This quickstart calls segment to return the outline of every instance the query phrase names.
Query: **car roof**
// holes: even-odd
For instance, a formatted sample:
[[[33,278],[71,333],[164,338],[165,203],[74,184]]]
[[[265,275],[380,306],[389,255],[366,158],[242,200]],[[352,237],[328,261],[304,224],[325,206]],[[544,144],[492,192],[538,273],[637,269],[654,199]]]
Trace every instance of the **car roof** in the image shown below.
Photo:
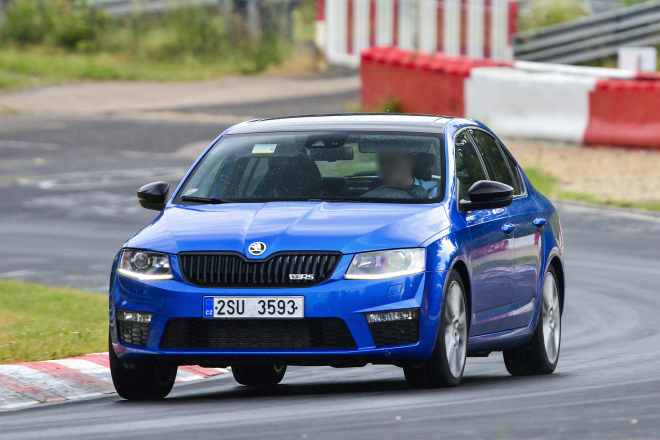
[[[256,133],[310,131],[314,130],[351,131],[378,131],[442,133],[445,125],[452,118],[443,116],[431,115],[398,114],[380,113],[369,114],[364,113],[351,114],[311,115],[251,120],[236,125],[229,130],[228,134],[243,134]]]

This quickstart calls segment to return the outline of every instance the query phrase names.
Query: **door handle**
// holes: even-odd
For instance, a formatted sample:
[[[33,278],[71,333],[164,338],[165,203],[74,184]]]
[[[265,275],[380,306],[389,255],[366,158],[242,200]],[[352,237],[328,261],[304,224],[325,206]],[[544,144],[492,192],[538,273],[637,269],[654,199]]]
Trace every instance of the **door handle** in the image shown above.
[[[514,231],[516,228],[515,224],[507,223],[502,226],[501,230],[506,233],[510,233]]]
[[[545,218],[539,218],[541,217],[537,218],[533,221],[533,225],[537,227],[540,227],[547,224],[547,222]]]

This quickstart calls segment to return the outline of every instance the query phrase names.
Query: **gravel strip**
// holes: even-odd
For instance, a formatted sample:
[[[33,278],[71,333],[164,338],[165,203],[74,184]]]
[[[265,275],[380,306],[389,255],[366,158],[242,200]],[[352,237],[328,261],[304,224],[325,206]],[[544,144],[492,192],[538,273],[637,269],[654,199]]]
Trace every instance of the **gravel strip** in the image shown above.
[[[634,150],[610,147],[587,147],[578,145],[538,141],[508,140],[506,144],[516,158],[523,167],[536,167],[557,179],[558,190],[590,194],[604,200],[612,200],[636,203],[660,203],[660,151],[648,150]]]

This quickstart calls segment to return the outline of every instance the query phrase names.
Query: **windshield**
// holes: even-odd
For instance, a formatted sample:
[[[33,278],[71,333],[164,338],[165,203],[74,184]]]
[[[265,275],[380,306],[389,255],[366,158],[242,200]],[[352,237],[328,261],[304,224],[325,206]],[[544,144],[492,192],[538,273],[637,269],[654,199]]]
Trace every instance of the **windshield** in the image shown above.
[[[312,132],[283,134],[279,133],[244,135],[227,135],[220,140],[197,166],[186,181],[176,199],[175,203],[205,203],[313,200],[408,203],[427,203],[440,201],[444,195],[443,181],[444,147],[439,136],[423,134],[334,132]]]

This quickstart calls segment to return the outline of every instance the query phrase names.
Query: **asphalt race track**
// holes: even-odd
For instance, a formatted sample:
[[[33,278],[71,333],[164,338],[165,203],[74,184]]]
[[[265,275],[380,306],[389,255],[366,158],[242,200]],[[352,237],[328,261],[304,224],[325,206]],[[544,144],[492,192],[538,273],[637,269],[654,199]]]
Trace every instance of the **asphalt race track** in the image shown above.
[[[508,376],[500,354],[468,359],[463,383],[456,389],[409,390],[398,367],[370,366],[359,369],[334,369],[327,367],[291,367],[280,386],[266,390],[242,388],[229,375],[188,385],[178,385],[166,401],[147,403],[121,401],[117,396],[60,404],[46,404],[28,409],[0,413],[0,439],[55,439],[156,438],[160,440],[185,438],[334,439],[581,438],[660,439],[660,217],[629,212],[559,205],[566,245],[567,294],[563,320],[562,350],[557,371],[551,376],[520,378]],[[110,262],[125,239],[155,216],[139,207],[134,192],[139,185],[156,180],[167,180],[174,185],[193,160],[178,153],[185,144],[210,140],[226,127],[216,123],[99,119],[77,120],[35,117],[6,118],[0,125],[0,229],[0,278],[74,286],[101,291],[106,288]]]
[[[153,219],[157,212],[142,209],[137,202],[135,189],[149,182],[164,180],[170,182],[173,190],[195,159],[177,155],[177,149],[194,142],[206,145],[230,125],[136,120],[43,118],[35,116],[0,119],[0,250],[4,257],[0,262],[0,279],[13,279],[56,285],[67,285],[106,292],[108,283],[108,266],[125,240]]]

